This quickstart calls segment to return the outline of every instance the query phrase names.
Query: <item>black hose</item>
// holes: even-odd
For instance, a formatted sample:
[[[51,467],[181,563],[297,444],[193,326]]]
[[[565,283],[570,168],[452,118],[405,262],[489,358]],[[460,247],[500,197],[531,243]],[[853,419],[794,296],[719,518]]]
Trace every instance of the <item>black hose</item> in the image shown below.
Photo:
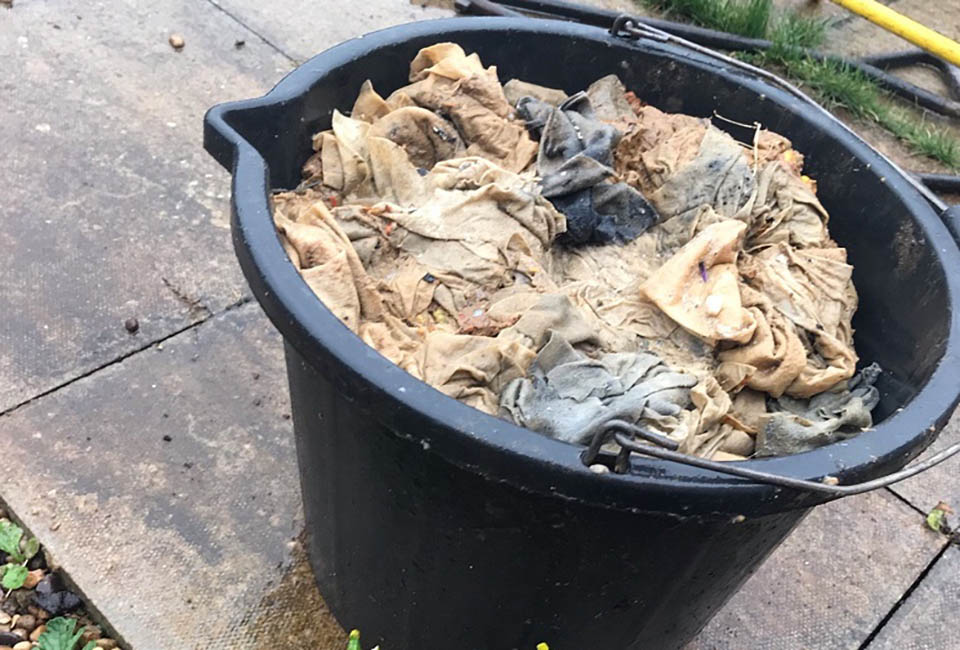
[[[960,176],[947,174],[931,173],[916,173],[915,176],[931,190],[936,192],[960,194]]]

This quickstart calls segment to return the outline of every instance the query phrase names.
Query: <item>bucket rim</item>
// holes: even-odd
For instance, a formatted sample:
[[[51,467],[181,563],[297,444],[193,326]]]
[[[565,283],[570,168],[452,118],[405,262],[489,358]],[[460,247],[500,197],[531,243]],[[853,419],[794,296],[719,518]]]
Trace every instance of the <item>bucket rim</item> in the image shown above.
[[[599,28],[570,22],[524,18],[464,17],[421,21],[390,27],[341,43],[311,58],[285,77],[264,97],[215,105],[205,115],[205,147],[232,175],[232,231],[236,253],[253,293],[286,342],[312,364],[332,370],[337,388],[387,400],[379,421],[400,436],[413,439],[451,463],[522,489],[612,508],[662,512],[681,516],[737,513],[752,516],[814,506],[832,497],[757,483],[672,462],[632,455],[630,473],[592,473],[580,460],[581,447],[564,443],[462,404],[400,369],[342,324],[310,290],[284,252],[274,228],[269,203],[268,162],[232,124],[238,114],[296,100],[325,75],[357,59],[416,38],[435,37],[435,41],[456,40],[458,34],[484,32],[549,35],[598,41],[613,47],[651,51],[692,65],[710,65],[713,73],[762,93],[781,108],[798,107],[799,99],[766,82],[669,43],[624,41]],[[883,176],[891,190],[899,195],[928,241],[936,243],[934,253],[944,270],[950,325],[944,352],[930,377],[911,400],[864,435],[792,456],[746,460],[734,463],[808,481],[834,476],[843,484],[867,480],[897,470],[931,443],[958,403],[960,321],[956,307],[960,293],[960,275],[947,272],[960,267],[960,249],[934,210],[895,166],[837,121],[821,125],[827,136],[839,141],[852,155]]]

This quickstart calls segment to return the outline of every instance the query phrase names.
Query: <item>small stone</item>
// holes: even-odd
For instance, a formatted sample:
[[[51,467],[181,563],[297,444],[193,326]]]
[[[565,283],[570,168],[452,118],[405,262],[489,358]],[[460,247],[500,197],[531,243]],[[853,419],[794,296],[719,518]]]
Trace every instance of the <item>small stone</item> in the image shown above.
[[[237,49],[241,49],[246,45],[245,40],[239,40],[239,39],[235,41],[234,46]]]
[[[168,39],[169,43],[175,50],[179,51],[184,47],[185,43],[184,39],[181,35],[177,34],[171,34]]]
[[[16,628],[11,632],[16,635],[19,639],[24,640],[28,639],[30,633],[22,628]]]
[[[58,615],[70,612],[80,607],[82,603],[78,596],[63,587],[62,581],[54,574],[50,574],[40,581],[33,593],[34,602],[52,615]]]
[[[117,646],[117,642],[111,639],[100,639],[96,641],[96,647],[105,649],[106,650],[114,650]]]
[[[16,626],[27,631],[28,633],[33,631],[37,625],[36,618],[32,615],[27,614],[20,616],[20,617]]]
[[[41,569],[35,569],[37,570],[29,571],[23,585],[23,588],[32,589],[45,577],[45,572]]]
[[[27,609],[31,614],[35,616],[38,621],[47,621],[50,617],[50,613],[38,606],[34,605],[29,605]]]
[[[590,471],[597,474],[604,474],[609,473],[609,469],[607,466],[597,463],[599,464],[594,464],[589,466]]]
[[[36,642],[39,638],[46,630],[46,625],[40,625],[31,633],[29,637],[31,641]]]
[[[21,641],[23,638],[10,631],[2,631],[0,634],[0,645],[12,646]]]
[[[84,627],[81,639],[80,647],[81,646],[85,645],[92,641],[96,641],[102,636],[102,632],[98,626],[89,624]]]
[[[138,319],[132,317],[125,320],[124,325],[125,329],[131,334],[137,332],[139,328],[139,324]]]
[[[13,646],[13,650],[31,650],[33,644],[29,641],[23,641],[18,643]]]
[[[11,617],[5,612],[0,611],[0,625],[5,625],[11,622]]]

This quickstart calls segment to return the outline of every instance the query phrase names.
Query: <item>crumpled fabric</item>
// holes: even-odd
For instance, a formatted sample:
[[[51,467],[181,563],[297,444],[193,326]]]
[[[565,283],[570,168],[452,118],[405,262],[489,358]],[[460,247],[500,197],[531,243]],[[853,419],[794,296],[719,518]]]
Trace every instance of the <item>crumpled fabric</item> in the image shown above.
[[[851,379],[846,387],[840,386],[806,400],[783,397],[772,401],[773,413],[767,417],[767,421],[757,438],[756,456],[775,456],[799,453],[855,436],[872,426],[872,411],[879,402],[879,392],[874,384],[881,372],[878,364],[871,364]]]
[[[708,226],[670,257],[640,288],[640,293],[686,330],[712,344],[722,341],[745,343],[752,339],[756,326],[755,317],[741,305],[737,260],[746,226],[742,221],[729,219]]]
[[[858,301],[845,251],[829,238],[827,214],[816,198],[816,183],[802,175],[802,157],[784,137],[758,129],[751,143],[739,143],[701,118],[665,113],[638,100],[611,74],[576,95],[515,80],[501,88],[495,72],[452,43],[425,48],[411,64],[410,84],[384,98],[366,81],[349,115],[334,112],[330,130],[317,134],[300,189],[273,195],[276,225],[285,250],[313,292],[359,337],[409,373],[467,404],[563,440],[578,442],[605,420],[620,416],[671,436],[683,452],[724,461],[826,444],[870,425],[876,369],[857,377],[851,320]],[[662,218],[638,233],[617,231],[624,222],[598,227],[613,211],[628,216],[630,196],[647,197]],[[577,211],[596,220],[578,232]]]
[[[552,106],[557,107],[569,98],[567,93],[562,90],[543,86],[516,79],[511,79],[503,85],[504,95],[511,107],[515,109],[522,98],[527,97],[533,97]]]
[[[526,168],[534,158],[538,149],[537,144],[531,140],[523,124],[512,118],[513,109],[505,96],[494,66],[485,69],[476,53],[468,56],[458,44],[442,43],[421,50],[410,65],[410,85],[400,88],[387,98],[386,103],[410,100],[419,106],[449,117],[467,143],[466,156],[483,156],[509,171],[518,172]]]
[[[574,349],[566,339],[554,333],[538,353],[526,376],[512,381],[501,394],[500,409],[518,424],[565,442],[583,443],[607,421],[618,418],[632,423],[646,422],[662,432],[670,432],[675,428],[683,411],[690,403],[690,390],[699,382],[695,376],[671,370],[656,355],[647,353],[608,353],[592,359]]]
[[[622,182],[607,182],[615,173],[612,168],[614,151],[621,134],[615,127],[596,118],[589,97],[581,91],[556,107],[533,97],[522,97],[517,104],[517,113],[540,141],[536,168],[541,178],[542,192],[567,218],[567,231],[563,240],[576,244],[588,242],[605,243],[630,241],[657,222],[658,215],[639,192]]]
[[[636,122],[637,115],[628,99],[628,94],[623,84],[616,75],[610,74],[599,79],[591,84],[586,91],[596,118],[613,125],[622,132],[631,129]]]
[[[375,181],[386,194],[407,196],[409,204],[403,207],[387,203],[345,205],[330,210],[321,200],[299,209],[295,194],[275,196],[277,228],[294,252],[303,276],[311,288],[341,320],[395,363],[450,395],[489,412],[497,412],[498,394],[507,381],[523,374],[543,340],[543,328],[560,329],[577,342],[593,336],[593,331],[569,306],[564,295],[548,305],[545,317],[541,294],[556,287],[542,263],[551,242],[564,228],[564,217],[533,189],[533,183],[482,158],[465,158],[441,162],[422,178],[411,164],[375,175]],[[470,332],[490,333],[492,329],[498,336],[477,336]],[[388,185],[397,178],[403,187]]]

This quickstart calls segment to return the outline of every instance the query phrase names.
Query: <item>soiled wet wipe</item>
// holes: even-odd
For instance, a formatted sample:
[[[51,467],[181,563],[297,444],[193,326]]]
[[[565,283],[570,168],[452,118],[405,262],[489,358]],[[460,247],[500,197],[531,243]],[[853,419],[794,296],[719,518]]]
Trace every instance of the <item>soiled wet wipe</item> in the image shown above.
[[[684,409],[690,406],[690,389],[698,383],[697,376],[673,371],[657,356],[649,353],[607,353],[593,359],[577,351],[560,335],[552,333],[550,339],[538,353],[526,376],[512,381],[501,394],[500,409],[517,423],[565,442],[588,443],[586,436],[604,422],[614,419],[643,424],[668,435],[677,429]]]
[[[879,402],[879,392],[874,384],[881,371],[877,364],[872,364],[851,379],[847,387],[835,387],[808,400],[799,400],[784,396],[774,401],[773,406],[774,411],[758,434],[756,456],[775,456],[799,453],[854,436],[873,425],[871,412]]]
[[[612,168],[613,152],[622,134],[615,127],[596,119],[588,94],[581,92],[567,99],[557,107],[531,96],[520,98],[516,105],[518,115],[526,120],[528,128],[538,137],[540,143],[537,161],[537,171],[541,178],[541,191],[567,218],[567,230],[562,239],[575,244],[593,242],[602,244],[629,241],[645,231],[659,220],[655,211],[639,192],[622,182],[607,182],[615,173]]]
[[[501,87],[496,71],[453,43],[424,48],[410,64],[410,84],[384,97],[368,82],[362,83],[351,113],[333,112],[330,129],[313,137],[315,153],[304,166],[302,187],[273,195],[277,231],[288,255],[314,293],[354,333],[407,372],[468,405],[563,441],[580,445],[612,419],[626,420],[674,439],[682,452],[722,460],[798,452],[854,435],[872,426],[870,412],[878,400],[875,366],[857,375],[851,322],[858,301],[845,251],[831,240],[814,181],[802,175],[803,158],[783,136],[759,130],[752,145],[743,145],[702,118],[664,113],[636,98],[611,74],[574,95],[515,79]]]

